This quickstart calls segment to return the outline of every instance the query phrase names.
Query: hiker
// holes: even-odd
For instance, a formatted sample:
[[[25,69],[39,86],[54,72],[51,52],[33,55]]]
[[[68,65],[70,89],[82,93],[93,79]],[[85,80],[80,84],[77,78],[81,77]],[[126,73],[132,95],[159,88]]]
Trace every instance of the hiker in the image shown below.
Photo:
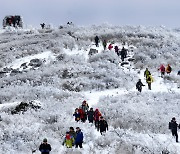
[[[109,44],[108,49],[111,50],[113,48],[112,44]]]
[[[153,81],[152,75],[148,75],[148,78],[147,76],[146,81],[148,85],[148,89],[151,90],[151,84]]]
[[[180,69],[177,74],[178,75],[180,75]]]
[[[172,69],[169,63],[168,66],[166,68],[166,73],[169,74],[171,73]]]
[[[82,103],[82,108],[84,115],[85,120],[87,120],[87,113],[89,109],[89,107],[88,103],[84,100]]]
[[[46,28],[45,27],[45,23],[41,23],[43,24],[40,24],[42,29]]]
[[[94,119],[94,113],[93,108],[90,108],[90,109],[87,113],[88,118],[89,122],[89,123],[93,123]]]
[[[13,26],[14,27],[15,27],[16,21],[14,16],[11,17],[11,18]]]
[[[124,60],[127,56],[127,50],[123,47],[120,53],[121,57],[121,60],[124,61]]]
[[[99,39],[99,37],[97,36],[94,38],[96,47],[98,47]]]
[[[88,112],[89,108],[89,107],[88,103],[84,100],[82,103],[82,109],[86,114]]]
[[[104,51],[105,50],[106,50],[107,43],[105,39],[103,42]]]
[[[165,68],[163,64],[162,64],[158,70],[160,70],[161,74],[161,77],[164,77],[165,73]]]
[[[101,116],[100,119],[98,127],[98,132],[100,129],[101,136],[102,134],[102,133],[107,131],[108,129],[108,125],[106,120]]]
[[[77,149],[79,145],[80,148],[82,148],[83,138],[83,133],[82,133],[80,128],[78,127],[76,127],[76,135],[75,144]]]
[[[177,131],[178,125],[174,116],[171,121],[170,123],[169,121],[169,129],[170,129],[172,133],[173,134],[171,135],[176,137],[176,142],[178,142],[178,135]]]
[[[101,115],[100,111],[97,109],[96,109],[94,113],[94,114],[95,127],[98,129],[99,122]]]
[[[152,74],[150,72],[147,67],[144,73],[144,77],[147,79],[148,76]]]
[[[67,132],[66,131],[66,135],[63,142],[63,146],[65,144],[67,148],[72,148],[72,147],[74,144],[74,137],[69,134],[71,133]]]
[[[41,154],[49,154],[51,150],[51,145],[47,143],[47,139],[45,139],[47,138],[43,139],[43,144],[42,142],[39,148],[39,151],[41,151]]]
[[[86,121],[85,113],[82,108],[82,106],[80,106],[78,110],[78,113],[79,111],[81,121],[84,122]]]
[[[69,132],[70,135],[75,139],[76,139],[76,132],[75,132],[73,127],[70,127]],[[73,145],[74,145],[74,144],[73,143]]]
[[[142,90],[142,86],[146,86],[141,82],[141,80],[140,78],[136,84],[136,90],[137,88],[140,93]]]
[[[115,53],[119,56],[119,50],[118,46],[115,46],[114,49],[115,49]]]
[[[76,108],[74,113],[73,116],[75,116],[75,121],[77,121],[77,123],[80,119],[80,114],[78,108]]]

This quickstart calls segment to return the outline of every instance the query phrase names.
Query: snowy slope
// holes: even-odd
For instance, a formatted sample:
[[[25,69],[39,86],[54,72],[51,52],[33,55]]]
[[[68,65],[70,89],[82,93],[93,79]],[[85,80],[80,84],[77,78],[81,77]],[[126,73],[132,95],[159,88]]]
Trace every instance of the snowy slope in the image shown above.
[[[1,150],[3,154],[29,154],[36,149],[35,153],[39,153],[38,147],[43,138],[47,137],[49,142],[52,146],[52,153],[62,154],[65,153],[80,153],[84,154],[91,153],[116,154],[123,153],[121,154],[161,153],[166,150],[173,154],[180,153],[180,146],[171,135],[168,129],[168,123],[173,116],[177,117],[177,121],[180,121],[179,117],[180,113],[178,109],[179,105],[179,76],[176,75],[178,68],[180,45],[180,35],[178,31],[167,29],[163,27],[115,27],[107,25],[102,26],[82,27],[67,27],[63,29],[54,29],[50,31],[42,31],[34,29],[24,30],[18,30],[10,29],[0,31],[0,47],[1,61],[0,84],[1,88],[0,99],[0,109],[1,121],[0,126]],[[76,123],[72,115],[75,108],[80,106],[83,100],[87,100],[89,106],[100,110],[109,124],[109,131],[102,137],[90,123]],[[81,128],[84,134],[84,138],[83,149],[68,149],[62,145],[63,137],[70,126]],[[103,50],[102,45],[95,47],[93,38],[96,34],[102,39],[106,39],[110,42],[120,47],[124,46],[129,49],[127,61],[128,65],[121,66],[121,60],[113,51]],[[147,66],[151,72],[154,78],[151,91],[147,89],[147,84],[143,89],[142,93],[137,92],[135,85],[139,77],[146,85],[143,75],[144,71]],[[162,79],[157,70],[161,63],[167,65],[169,62],[173,68],[172,74]],[[25,102],[30,105],[23,111],[13,112],[21,102]],[[97,54],[90,56],[88,54],[91,48],[99,50]],[[135,58],[134,62],[128,62],[128,58]],[[41,107],[37,109],[32,108],[37,105]]]

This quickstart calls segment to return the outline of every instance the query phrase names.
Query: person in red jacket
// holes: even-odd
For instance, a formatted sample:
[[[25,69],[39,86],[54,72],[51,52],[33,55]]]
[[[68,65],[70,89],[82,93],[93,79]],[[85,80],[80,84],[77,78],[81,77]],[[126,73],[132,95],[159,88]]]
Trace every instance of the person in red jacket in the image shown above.
[[[78,110],[78,113],[79,111],[81,121],[84,122],[86,121],[85,116],[85,114],[82,108],[82,106],[80,106]]]
[[[99,110],[97,108],[94,113],[94,114],[95,127],[98,129],[100,117],[102,116]]]
[[[163,64],[162,64],[158,70],[160,70],[161,74],[161,77],[164,77],[165,73],[165,68]]]
[[[112,44],[109,44],[108,49],[111,50],[113,48]]]

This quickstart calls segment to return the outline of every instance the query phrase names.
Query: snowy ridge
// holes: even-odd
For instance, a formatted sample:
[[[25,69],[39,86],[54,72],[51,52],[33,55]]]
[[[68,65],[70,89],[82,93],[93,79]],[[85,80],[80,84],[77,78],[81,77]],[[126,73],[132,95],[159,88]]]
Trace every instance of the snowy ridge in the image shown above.
[[[116,27],[105,25],[97,27],[93,26],[88,28],[84,27],[69,27],[62,29],[56,29],[46,32],[35,30],[13,30],[0,32],[1,76],[0,84],[1,88],[0,101],[1,123],[0,127],[1,147],[2,154],[30,154],[35,149],[35,153],[39,153],[38,147],[43,138],[47,137],[52,147],[52,153],[63,154],[67,153],[88,154],[100,153],[107,154],[144,154],[161,153],[166,150],[174,154],[180,153],[180,146],[171,135],[168,129],[168,123],[173,116],[177,117],[177,121],[180,122],[179,117],[180,113],[178,109],[179,105],[179,78],[176,74],[178,68],[180,44],[180,34],[175,31],[159,27],[155,28],[151,27]],[[110,126],[108,132],[102,136],[96,130],[93,125],[87,123],[78,123],[74,121],[73,113],[75,108],[80,106],[83,100],[87,100],[90,107],[97,108],[101,111]],[[68,149],[62,145],[63,137],[70,126],[81,128],[84,134],[84,138],[83,149]],[[125,48],[129,49],[127,59],[128,65],[121,66],[121,60],[113,51],[103,50],[101,43],[99,47],[95,47],[93,40],[96,34],[102,39],[108,39],[108,44],[112,42],[121,48],[125,42]],[[144,71],[147,66],[151,72],[154,79],[151,91],[147,90],[147,84],[143,89],[142,93],[137,92],[135,85],[140,77],[145,85],[146,84],[143,76]],[[22,102],[30,102],[37,101],[41,109],[35,110],[31,108],[24,112],[20,112],[12,115],[9,111]],[[167,64],[170,63],[173,68],[172,74],[163,79],[159,77],[159,73],[157,70],[161,63]],[[33,59],[38,59],[42,62],[30,67],[29,62]],[[91,56],[88,55],[90,48],[98,49],[98,53]],[[22,69],[21,64],[26,63],[27,68]],[[128,58],[133,58],[136,60],[128,63]]]

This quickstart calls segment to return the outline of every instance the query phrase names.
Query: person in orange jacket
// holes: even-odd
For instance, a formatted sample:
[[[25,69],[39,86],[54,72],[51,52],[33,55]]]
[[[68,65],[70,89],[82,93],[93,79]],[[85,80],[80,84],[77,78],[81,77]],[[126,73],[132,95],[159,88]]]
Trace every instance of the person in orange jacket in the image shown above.
[[[166,73],[169,74],[171,73],[172,69],[169,63],[168,66],[166,68]]]

